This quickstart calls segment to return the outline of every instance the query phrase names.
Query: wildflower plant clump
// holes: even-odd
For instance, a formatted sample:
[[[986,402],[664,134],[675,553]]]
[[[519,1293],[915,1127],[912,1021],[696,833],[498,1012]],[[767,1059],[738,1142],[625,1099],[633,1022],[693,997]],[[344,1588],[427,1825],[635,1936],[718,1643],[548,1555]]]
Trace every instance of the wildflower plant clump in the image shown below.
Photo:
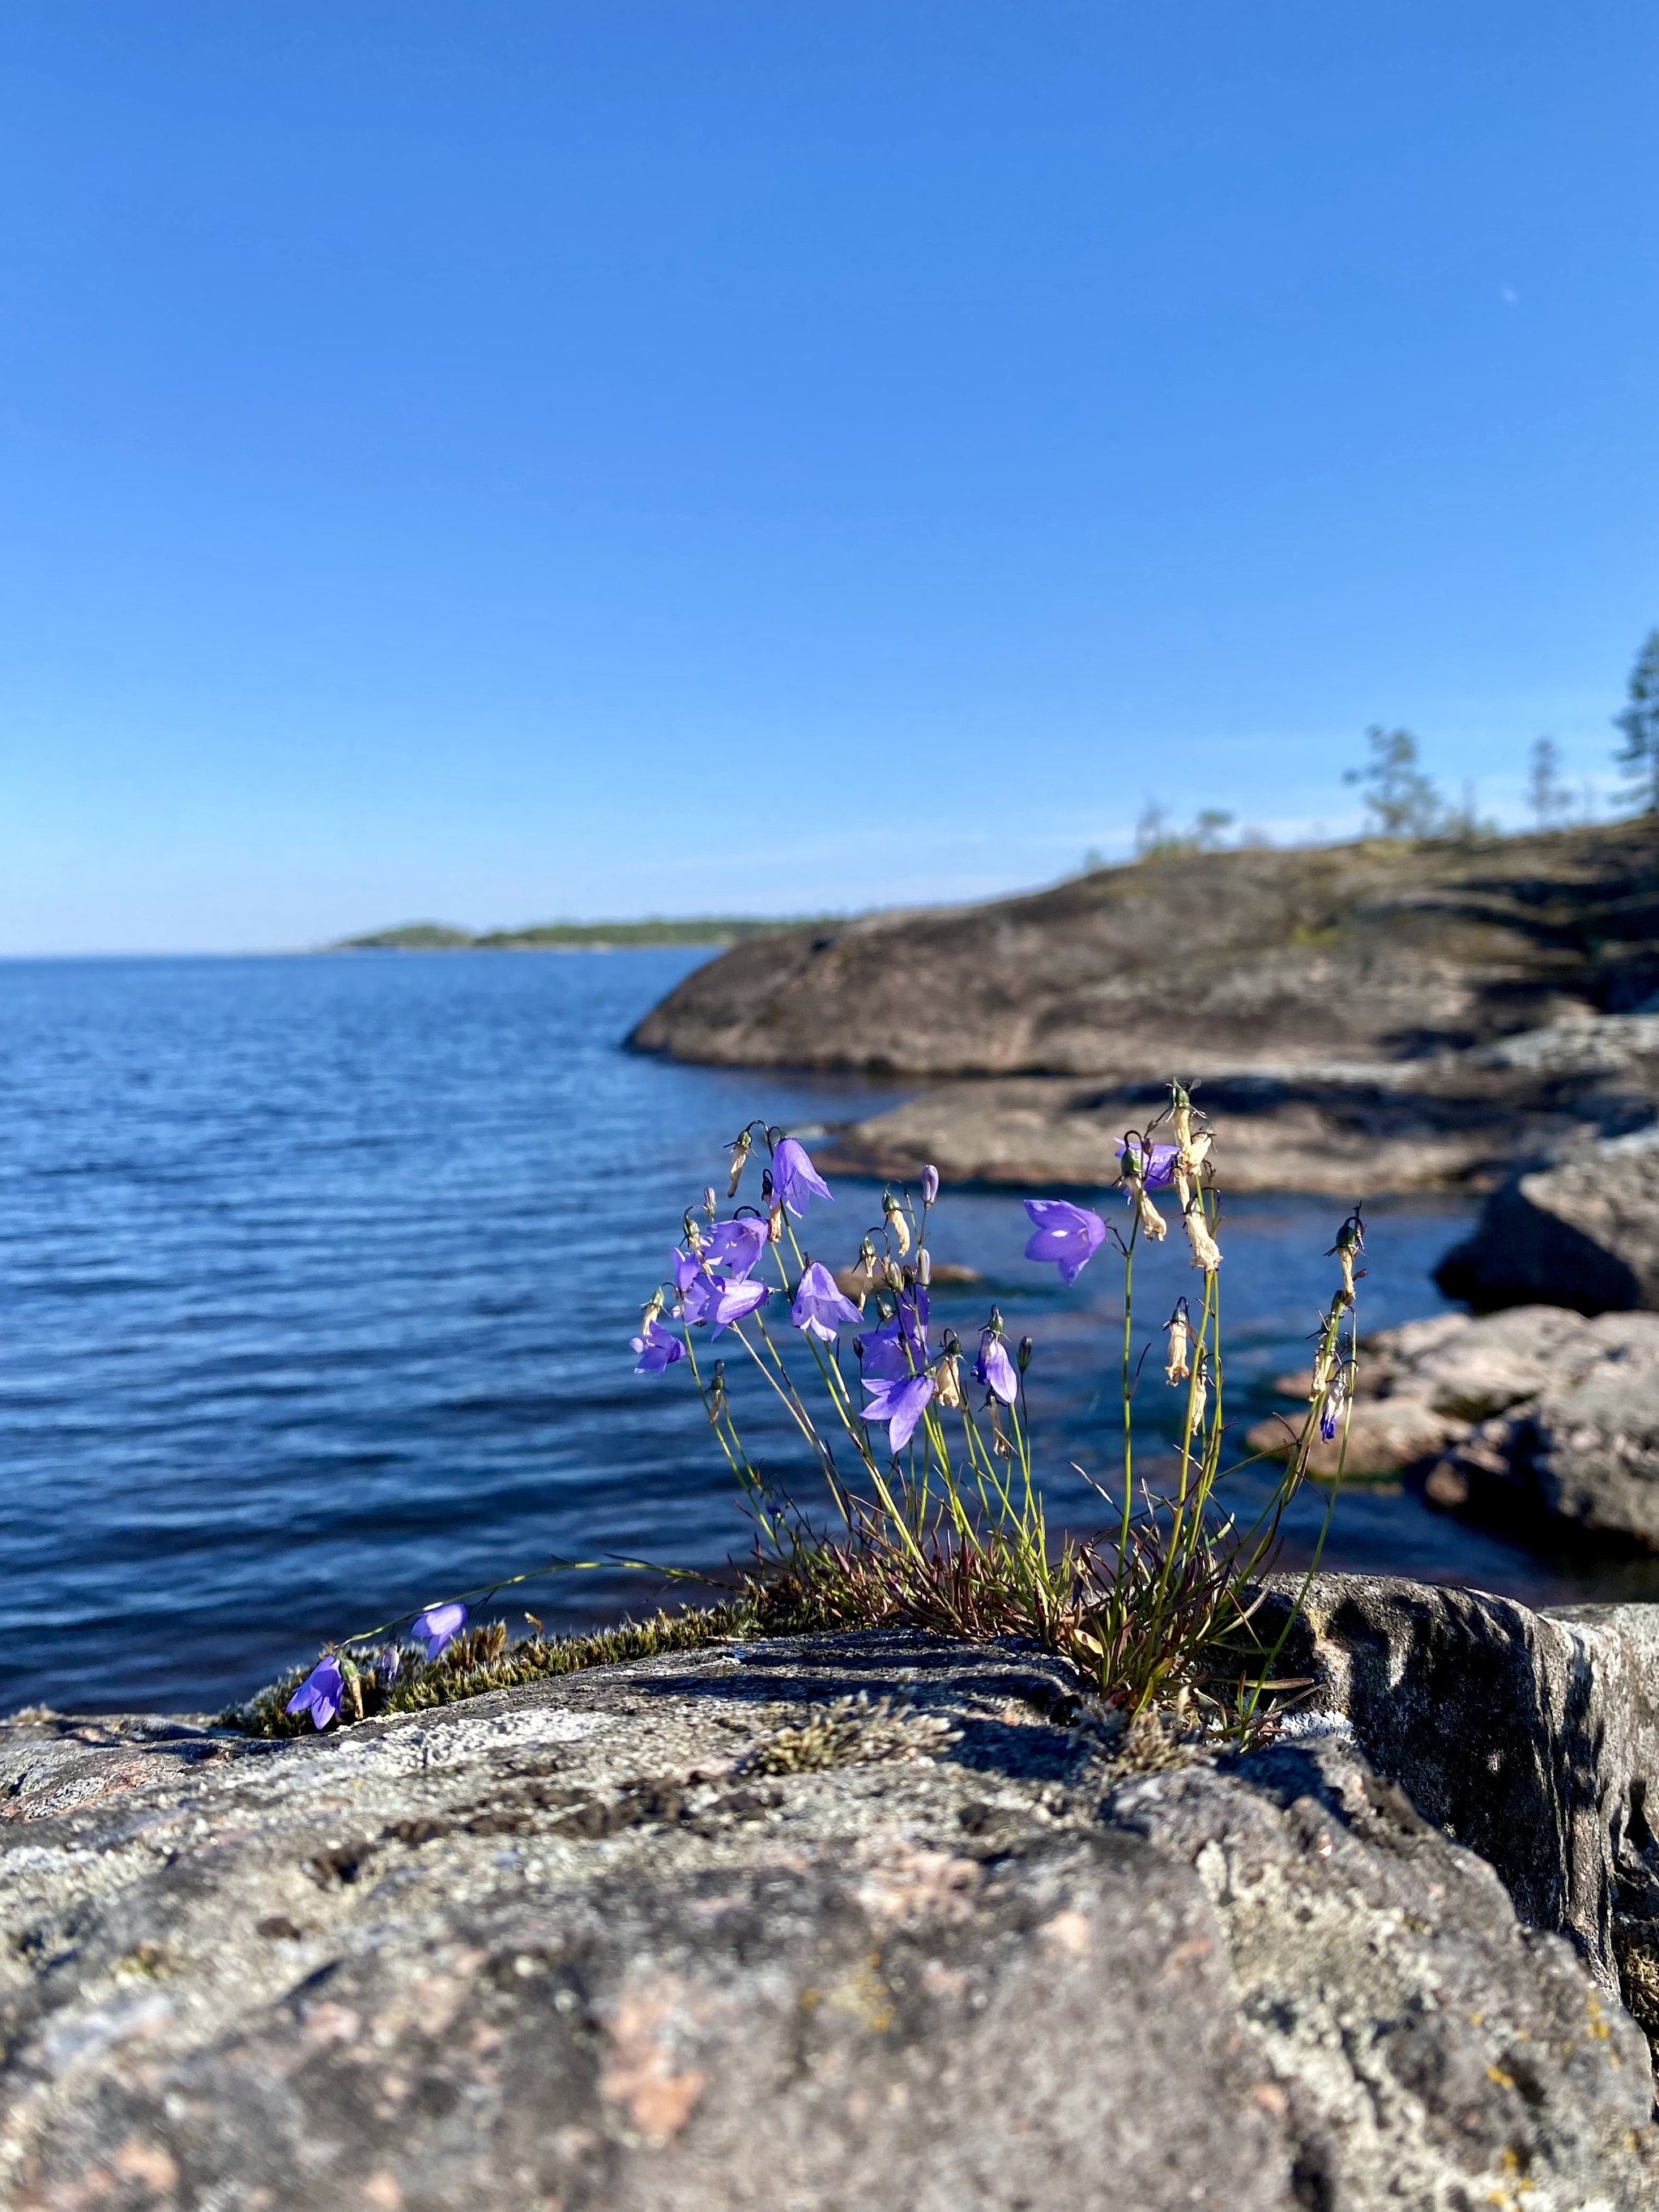
[[[1357,1289],[1364,1231],[1358,1208],[1343,1222],[1331,1251],[1340,1277],[1318,1319],[1308,1413],[1265,1498],[1248,1516],[1226,1510],[1227,1433],[1220,1310],[1219,1198],[1212,1139],[1185,1086],[1176,1082],[1152,1125],[1125,1132],[1118,1156],[1124,1227],[1066,1199],[1029,1199],[1026,1257],[1072,1283],[1111,1245],[1122,1270],[1123,1328],[1113,1352],[1122,1412],[1109,1475],[1072,1465],[1056,1474],[1091,1492],[1100,1534],[1053,1529],[1036,1463],[1029,1379],[1036,1348],[1028,1335],[1012,1344],[995,1304],[969,1340],[933,1323],[929,1237],[940,1192],[937,1170],[924,1168],[915,1189],[885,1191],[848,1264],[812,1256],[834,1196],[799,1139],[754,1121],[729,1144],[724,1217],[713,1184],[688,1211],[631,1342],[636,1376],[688,1382],[738,1486],[756,1532],[755,1557],[724,1601],[586,1638],[548,1638],[533,1614],[531,1637],[511,1642],[503,1622],[473,1623],[466,1599],[495,1598],[507,1585],[427,1606],[397,1637],[386,1627],[347,1641],[225,1717],[258,1733],[284,1735],[428,1705],[592,1665],[739,1635],[898,1624],[963,1637],[1029,1636],[1067,1660],[1085,1686],[1131,1720],[1158,1709],[1170,1723],[1210,1736],[1249,1741],[1286,1689],[1273,1674],[1301,1598],[1269,1642],[1256,1623],[1286,1508],[1304,1480],[1315,1440],[1346,1437],[1357,1368]],[[1177,1454],[1156,1492],[1139,1465],[1134,1408],[1152,1340],[1137,1345],[1136,1264],[1169,1237],[1171,1205],[1198,1279],[1158,1322],[1164,1389],[1176,1395]],[[727,1375],[735,1358],[771,1393],[817,1472],[810,1503],[761,1467],[745,1445]],[[739,1195],[762,1149],[757,1204]],[[563,1561],[539,1572],[647,1562]]]
[[[1285,1632],[1269,1645],[1254,1627],[1286,1506],[1304,1479],[1313,1440],[1346,1430],[1356,1364],[1356,1261],[1364,1238],[1357,1209],[1332,1247],[1341,1278],[1319,1321],[1309,1413],[1267,1501],[1245,1520],[1223,1510],[1226,1441],[1213,1137],[1178,1082],[1152,1128],[1126,1132],[1119,1158],[1127,1233],[1068,1200],[1027,1200],[1029,1261],[1053,1264],[1070,1285],[1110,1241],[1123,1269],[1121,1460],[1109,1483],[1074,1466],[1109,1510],[1106,1532],[1086,1539],[1052,1529],[1034,1456],[1030,1337],[1012,1345],[994,1305],[972,1343],[933,1324],[929,1237],[940,1184],[929,1167],[915,1191],[887,1192],[851,1263],[837,1270],[811,1254],[830,1190],[798,1140],[755,1121],[732,1142],[724,1220],[712,1185],[690,1211],[633,1342],[641,1376],[683,1370],[741,1489],[757,1531],[757,1580],[802,1619],[842,1626],[902,1623],[963,1636],[1027,1634],[1066,1657],[1100,1696],[1133,1715],[1166,1704],[1218,1731],[1248,1732],[1260,1722]],[[1155,1494],[1136,1468],[1135,1264],[1142,1245],[1164,1243],[1170,1224],[1156,1196],[1170,1194],[1202,1288],[1177,1297],[1162,1328],[1164,1387],[1182,1393],[1174,1480]],[[761,1468],[744,1445],[726,1376],[732,1358],[755,1370],[809,1452],[823,1486],[816,1512]],[[756,1203],[737,1203],[745,1170],[763,1139],[769,1156]]]

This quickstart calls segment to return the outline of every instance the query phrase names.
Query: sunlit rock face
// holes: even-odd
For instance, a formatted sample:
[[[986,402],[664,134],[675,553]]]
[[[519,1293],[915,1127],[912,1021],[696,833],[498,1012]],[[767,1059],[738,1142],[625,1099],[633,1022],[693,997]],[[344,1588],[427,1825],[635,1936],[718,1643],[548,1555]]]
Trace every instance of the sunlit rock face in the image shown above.
[[[1485,1310],[1545,1300],[1589,1314],[1659,1307],[1659,1128],[1649,1128],[1602,1142],[1572,1147],[1553,1166],[1514,1176],[1491,1197],[1472,1237],[1447,1256],[1437,1273],[1443,1289]]]
[[[931,1162],[951,1181],[1028,1188],[1111,1182],[1124,1133],[1158,1109],[1170,1075],[1202,1082],[1202,1108],[1226,1139],[1218,1162],[1226,1188],[1328,1194],[1488,1189],[1592,1138],[1618,1138],[1651,1125],[1659,1109],[1659,1013],[1644,1010],[1659,988],[1659,833],[1648,819],[1517,839],[1194,854],[1102,871],[1027,898],[805,928],[738,947],[686,978],[633,1032],[635,1047],[700,1061],[853,1070],[922,1083],[921,1094],[842,1129],[822,1158],[832,1170],[911,1177]],[[1533,1276],[1525,1296],[1557,1297]],[[1601,1304],[1632,1302],[1598,1290]]]
[[[1649,819],[1505,841],[1370,842],[1314,850],[1248,850],[1164,859],[1096,872],[1042,893],[975,906],[816,925],[738,946],[688,976],[634,1031],[635,1046],[697,1060],[884,1072],[927,1078],[1037,1074],[1123,1079],[1346,1062],[1392,1063],[1491,1046],[1520,1031],[1565,1028],[1585,1012],[1628,1016],[1659,988],[1659,831]],[[1509,1079],[1583,1076],[1604,1047],[1577,1040],[1486,1071]]]

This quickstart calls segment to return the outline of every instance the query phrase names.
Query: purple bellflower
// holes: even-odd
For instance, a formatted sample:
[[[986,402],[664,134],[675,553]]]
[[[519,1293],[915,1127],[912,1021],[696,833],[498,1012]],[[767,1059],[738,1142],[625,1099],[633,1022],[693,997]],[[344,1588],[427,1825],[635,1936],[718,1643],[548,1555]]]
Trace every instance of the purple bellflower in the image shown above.
[[[1026,1244],[1024,1257],[1034,1261],[1055,1262],[1063,1281],[1070,1285],[1103,1241],[1107,1233],[1104,1222],[1094,1212],[1060,1200],[1026,1200],[1024,1206],[1036,1231]]]
[[[919,1373],[927,1363],[928,1293],[920,1287],[900,1294],[895,1316],[863,1340],[862,1371],[866,1379],[905,1380]]]
[[[672,1255],[672,1278],[679,1297],[681,1315],[690,1325],[704,1320],[708,1304],[717,1285],[717,1279],[699,1261],[681,1253],[677,1248]],[[670,1353],[661,1364],[667,1364],[676,1355]],[[660,1371],[660,1365],[649,1370],[635,1371]]]
[[[800,1218],[805,1215],[810,1198],[816,1196],[832,1202],[832,1194],[815,1168],[806,1151],[797,1140],[786,1137],[781,1139],[773,1152],[771,1168],[774,1194],[776,1202]]]
[[[335,1656],[325,1655],[288,1703],[286,1709],[290,1715],[309,1711],[314,1729],[325,1729],[337,1716],[344,1695],[343,1676]]]
[[[866,1379],[865,1388],[872,1393],[871,1401],[864,1407],[861,1418],[866,1421],[883,1420],[889,1422],[890,1449],[896,1456],[908,1442],[935,1390],[933,1378],[922,1374],[899,1378]]]
[[[1006,1404],[1012,1405],[1018,1395],[1018,1376],[1004,1341],[988,1328],[981,1332],[981,1348],[975,1369],[975,1377],[982,1387],[986,1387]]]
[[[455,1601],[428,1607],[420,1613],[411,1624],[411,1636],[428,1644],[428,1661],[435,1661],[467,1621],[468,1609],[465,1603]]]
[[[395,1645],[386,1644],[381,1650],[377,1658],[375,1670],[388,1684],[396,1679],[401,1668],[401,1656]]]
[[[741,1279],[723,1282],[716,1279],[706,1309],[712,1337],[720,1335],[726,1328],[748,1316],[764,1303],[769,1293],[766,1284]]]
[[[924,1206],[931,1207],[937,1200],[939,1187],[939,1175],[937,1167],[930,1164],[923,1167],[921,1176],[921,1188]]]
[[[1152,1144],[1145,1155],[1139,1146],[1127,1145],[1120,1157],[1124,1174],[1139,1176],[1147,1192],[1170,1188],[1173,1182],[1175,1164],[1181,1147],[1172,1144]],[[1133,1203],[1133,1194],[1126,1192],[1126,1202]]]
[[[658,1374],[686,1356],[684,1346],[680,1337],[665,1327],[653,1314],[644,1323],[642,1334],[631,1339],[631,1346],[638,1356],[635,1374]]]
[[[714,1225],[703,1240],[704,1256],[710,1261],[725,1265],[734,1280],[747,1278],[765,1253],[769,1239],[768,1222],[763,1218],[746,1216]]]
[[[856,1307],[842,1294],[827,1267],[813,1261],[804,1271],[789,1316],[795,1328],[808,1331],[822,1341],[835,1341],[841,1324],[859,1325],[862,1320]]]

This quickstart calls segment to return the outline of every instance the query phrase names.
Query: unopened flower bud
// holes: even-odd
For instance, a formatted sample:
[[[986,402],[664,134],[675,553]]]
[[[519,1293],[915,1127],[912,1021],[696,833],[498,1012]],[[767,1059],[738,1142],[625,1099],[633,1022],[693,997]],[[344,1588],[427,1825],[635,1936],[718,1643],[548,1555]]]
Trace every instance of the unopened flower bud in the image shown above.
[[[729,1176],[727,1196],[728,1200],[735,1196],[743,1170],[750,1155],[752,1141],[750,1132],[745,1128],[728,1148],[732,1151],[732,1156]]]
[[[1138,1179],[1133,1183],[1138,1220],[1142,1231],[1152,1242],[1162,1242],[1167,1234],[1167,1224]]]
[[[884,1191],[882,1204],[887,1231],[896,1243],[901,1257],[908,1252],[910,1242],[909,1229],[902,1208],[890,1191]]]
[[[1195,1203],[1185,1210],[1183,1218],[1192,1250],[1192,1265],[1208,1273],[1215,1272],[1222,1262],[1222,1255],[1204,1218],[1200,1204]]]
[[[1176,1143],[1184,1151],[1190,1147],[1192,1141],[1192,1103],[1188,1089],[1172,1079],[1170,1085],[1171,1095],[1171,1111]]]
[[[1185,1297],[1178,1300],[1167,1325],[1166,1382],[1172,1387],[1189,1377],[1192,1337],[1189,1311]]]
[[[929,1207],[937,1200],[939,1186],[939,1176],[937,1167],[930,1164],[923,1167],[921,1182],[924,1206]]]
[[[1334,1243],[1328,1256],[1336,1255],[1342,1269],[1344,1293],[1351,1304],[1354,1295],[1356,1257],[1364,1250],[1364,1226],[1359,1208],[1357,1205],[1354,1210],[1340,1226]]]
[[[1213,1140],[1210,1133],[1200,1132],[1194,1135],[1190,1143],[1177,1151],[1173,1165],[1173,1180],[1181,1203],[1184,1208],[1192,1205],[1201,1185],[1204,1168],[1209,1156]]]
[[[396,1679],[401,1668],[401,1656],[395,1645],[386,1644],[380,1652],[376,1663],[376,1671],[387,1684]]]
[[[917,1279],[921,1285],[927,1286],[931,1281],[931,1255],[925,1248],[919,1248],[915,1264]]]
[[[884,1263],[884,1271],[888,1285],[896,1291],[902,1291],[906,1285],[907,1279],[905,1272],[897,1262],[890,1257]]]
[[[1017,1363],[1019,1371],[1023,1374],[1029,1370],[1034,1352],[1034,1340],[1028,1334],[1019,1340],[1017,1352]]]
[[[1201,1426],[1205,1419],[1208,1388],[1207,1366],[1205,1348],[1200,1346],[1194,1364],[1192,1388],[1192,1421],[1194,1431]]]
[[[712,1224],[717,1210],[716,1194],[714,1187],[710,1185],[706,1187],[702,1194],[702,1203],[707,1218]]]
[[[1310,1402],[1316,1404],[1322,1399],[1328,1383],[1335,1356],[1334,1314],[1322,1330],[1316,1348],[1311,1372],[1309,1395]]]
[[[708,1395],[708,1419],[711,1425],[714,1425],[725,1412],[726,1397],[724,1359],[715,1361],[711,1376]]]
[[[700,1255],[703,1245],[703,1240],[694,1213],[689,1208],[684,1214],[683,1223],[684,1237],[689,1250],[693,1256]]]

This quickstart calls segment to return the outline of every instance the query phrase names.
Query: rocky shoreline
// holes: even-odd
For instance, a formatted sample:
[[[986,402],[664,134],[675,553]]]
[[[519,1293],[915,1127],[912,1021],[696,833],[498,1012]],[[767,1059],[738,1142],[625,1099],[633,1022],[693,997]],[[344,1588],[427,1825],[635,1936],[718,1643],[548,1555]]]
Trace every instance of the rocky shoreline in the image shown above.
[[[1380,1334],[1364,1345],[1346,1434],[1315,1445],[1308,1470],[1316,1478],[1400,1475],[1420,1480],[1428,1503],[1526,1537],[1576,1534],[1604,1543],[1659,1552],[1659,1313],[1610,1312],[1590,1317],[1559,1306],[1518,1306],[1483,1318],[1449,1312]],[[1286,1409],[1250,1427],[1244,1440],[1249,1450],[1281,1453],[1305,1413],[1305,1376],[1281,1377]]]
[[[1493,1190],[1509,1176],[1571,1158],[1601,1139],[1637,1139],[1659,1115],[1659,1014],[1577,1018],[1491,1045],[1401,1064],[1338,1062],[1302,1066],[1212,1060],[1187,1071],[1206,1115],[1226,1130],[1226,1186],[1234,1192],[1290,1191],[1351,1200],[1417,1192]],[[929,1161],[952,1183],[1024,1189],[1048,1187],[1097,1188],[1115,1182],[1125,1128],[1143,1127],[1167,1098],[1167,1082],[1113,1084],[1030,1077],[934,1085],[892,1109],[837,1127],[822,1158],[827,1170],[892,1180],[910,1179]]]
[[[634,1048],[714,1064],[854,1071],[918,1084],[921,1095],[841,1132],[836,1168],[903,1176],[927,1160],[956,1182],[1094,1187],[1113,1180],[1121,1132],[1154,1110],[1170,1076],[1204,1084],[1205,1109],[1228,1127],[1229,1188],[1355,1194],[1489,1188],[1584,1140],[1628,1135],[1659,1117],[1659,834],[1648,817],[1603,827],[1505,839],[1381,841],[1297,852],[1243,851],[1174,857],[1103,870],[1035,895],[972,907],[812,926],[736,948],[688,976],[631,1034]]]
[[[728,1645],[597,1671],[306,1741],[256,1741],[198,1722],[20,1716],[0,1728],[1,2195],[21,2212],[380,2209],[380,2212],[712,2212],[1029,2206],[1265,2212],[1476,2204],[1637,2210],[1659,2191],[1649,2052],[1618,1991],[1645,2005],[1659,1856],[1644,1809],[1659,1754],[1659,1637],[1642,1607],[1544,1615],[1469,1593],[1327,1577],[1286,1656],[1315,1685],[1276,1742],[1244,1758],[1206,1753],[1161,1726],[1124,1730],[1036,1650],[879,1633]]]

